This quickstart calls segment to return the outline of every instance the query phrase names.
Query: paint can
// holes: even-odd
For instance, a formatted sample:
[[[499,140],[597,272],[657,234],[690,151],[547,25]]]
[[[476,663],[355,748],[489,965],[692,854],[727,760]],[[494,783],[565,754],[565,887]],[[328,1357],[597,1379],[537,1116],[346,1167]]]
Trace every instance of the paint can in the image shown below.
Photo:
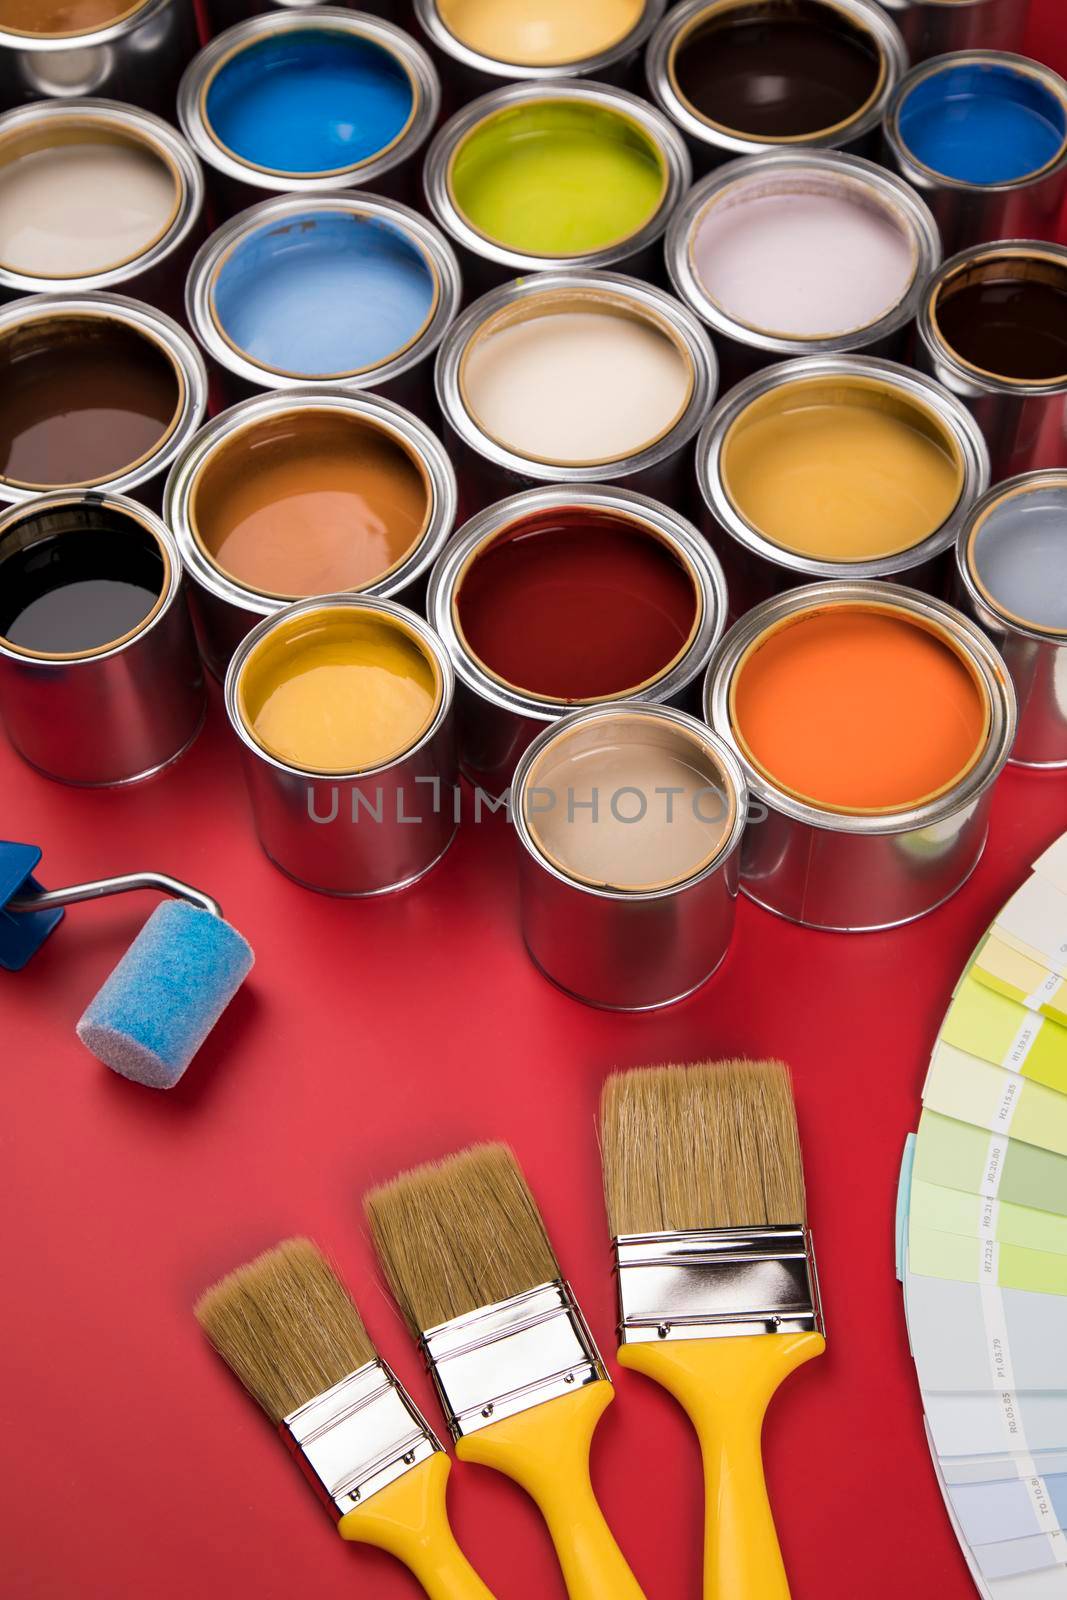
[[[304,887],[334,895],[363,898],[396,890],[416,881],[441,859],[456,833],[457,777],[452,719],[453,673],[441,643],[423,620],[405,608],[381,599],[337,594],[325,600],[306,600],[262,621],[240,645],[225,677],[225,704],[230,721],[240,740],[254,817],[261,845],[273,864]]]
[[[1022,47],[1029,15],[1030,0],[879,0],[900,29],[912,61],[918,62],[944,53],[978,49],[1016,51]]]
[[[495,504],[471,519],[445,548],[431,573],[426,612],[444,644],[457,676],[457,715],[461,766],[471,780],[492,796],[505,792],[521,754],[540,731],[582,705],[638,699],[662,703],[683,701],[696,683],[724,627],[727,607],[725,584],[717,558],[694,527],[673,510],[622,488],[540,487]]]
[[[0,7],[0,107],[7,108],[30,100],[93,96],[141,106],[162,116],[172,116],[176,91],[184,69],[199,45],[192,0],[94,0],[79,9],[80,25],[71,29],[67,0],[2,0]]]
[[[375,392],[424,412],[433,402],[432,356],[456,314],[462,293],[456,253],[438,229],[405,205],[370,195],[353,193],[310,197],[286,196],[264,201],[222,225],[199,252],[188,279],[186,316],[206,353],[220,393],[229,404],[263,391],[327,384]]]
[[[0,308],[0,505],[19,503],[59,488],[92,488],[129,495],[157,507],[167,469],[202,422],[206,410],[208,374],[191,336],[162,312],[122,295],[92,293],[28,296]]]
[[[377,396],[330,388],[275,392],[250,399],[213,418],[191,439],[172,469],[166,485],[164,516],[175,534],[191,583],[191,600],[203,657],[213,674],[222,678],[235,647],[260,620],[276,615],[294,600],[346,591],[372,596],[418,599],[425,576],[451,534],[456,512],[455,478],[449,458],[435,434],[415,415]]]
[[[298,12],[316,7],[320,0],[205,0],[205,9],[211,33],[217,34],[232,26],[273,9]],[[413,21],[411,0],[337,0],[337,5],[381,18],[408,29]]]
[[[727,163],[694,186],[671,219],[666,241],[667,269],[676,293],[711,330],[724,372],[724,387],[761,367],[786,358],[855,352],[900,359],[927,280],[942,260],[938,229],[927,207],[910,186],[866,159],[830,151],[781,151]]]
[[[1020,56],[994,51],[971,51],[928,61],[911,71],[900,83],[886,112],[885,141],[890,163],[923,195],[938,221],[946,254],[968,246],[1005,238],[1056,239],[1060,211],[1067,191],[1067,82],[1048,67]]]
[[[659,246],[671,213],[691,182],[691,166],[683,139],[667,118],[637,96],[602,83],[558,79],[550,83],[518,82],[479,98],[454,115],[437,134],[426,157],[424,180],[429,211],[457,246],[467,290],[473,295],[529,272],[615,268],[643,277],[657,277],[662,265]]]
[[[182,565],[173,538],[159,518],[131,499],[108,493],[78,492],[45,495],[0,514],[0,713],[13,746],[24,759],[46,776],[74,785],[113,786],[145,779],[174,762],[196,738],[205,713],[204,683],[182,587]]]
[[[441,87],[429,55],[411,36],[387,22],[337,7],[318,6],[308,9],[274,10],[255,16],[217,36],[193,59],[178,88],[177,111],[183,132],[204,163],[216,216],[227,217],[272,193],[308,194],[362,188],[408,201],[418,190],[417,157],[437,119]]]
[[[705,717],[737,753],[752,797],[762,814],[750,822],[742,848],[741,888],[755,902],[794,922],[836,931],[868,931],[910,922],[939,906],[965,882],[984,851],[993,785],[1009,756],[1016,725],[1016,700],[1006,666],[983,633],[953,607],[903,586],[839,580],[776,595],[747,614],[728,632],[710,664],[705,685]]]
[[[698,173],[737,157],[796,147],[841,149],[862,155],[877,155],[880,124],[892,92],[909,63],[898,29],[875,0],[687,0],[671,7],[650,41],[645,65],[653,100],[684,133]]]
[[[989,445],[994,483],[1030,470],[1067,466],[1067,248],[1057,244],[1004,240],[962,252],[945,262],[928,284],[917,322],[919,363],[973,412]]]
[[[511,811],[519,843],[520,915],[526,948],[542,973],[572,997],[602,1008],[627,1011],[651,1010],[684,998],[705,983],[725,958],[732,936],[738,888],[740,847],[749,800],[741,766],[728,746],[694,718],[673,708],[637,701],[627,706],[600,706],[577,713],[544,730],[522,757],[513,785]]]
[[[894,580],[942,594],[949,584],[955,540],[973,504],[990,482],[989,457],[980,428],[965,406],[931,379],[903,366],[867,356],[809,357],[765,369],[730,390],[708,419],[697,443],[697,479],[704,505],[704,530],[724,562],[734,616],[773,594],[818,580]]]
[[[571,484],[616,483],[684,510],[692,499],[693,440],[714,400],[719,380],[715,354],[699,319],[669,295],[636,279],[607,272],[534,274],[489,292],[468,308],[453,325],[441,346],[436,369],[437,397],[444,424],[444,439],[458,470],[462,516],[468,517],[492,502],[538,483]]]
[[[974,507],[957,543],[960,605],[992,639],[1011,672],[1019,707],[1019,723],[1011,758],[1013,764],[1037,768],[1067,768],[1067,471],[1026,474],[995,487]]]
[[[143,110],[99,100],[48,101],[12,109],[0,118],[0,299],[32,293],[116,290],[176,314],[182,310],[186,275],[201,234],[204,187],[200,164],[185,141],[166,122]]]

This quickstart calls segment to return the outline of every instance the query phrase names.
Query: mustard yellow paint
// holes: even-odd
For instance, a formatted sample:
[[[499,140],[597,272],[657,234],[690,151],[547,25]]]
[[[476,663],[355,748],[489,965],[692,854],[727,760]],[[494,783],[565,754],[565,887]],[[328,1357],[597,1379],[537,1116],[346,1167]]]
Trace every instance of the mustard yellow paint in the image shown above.
[[[359,607],[333,607],[307,612],[278,624],[251,652],[241,671],[237,692],[242,719],[259,744],[273,757],[302,770],[327,773],[352,773],[374,768],[397,758],[418,742],[433,720],[442,690],[436,665],[414,635],[400,623]]]
[[[644,12],[644,0],[438,0],[438,11],[444,25],[463,45],[495,60],[522,66],[562,65],[590,59],[618,44],[636,27]]]

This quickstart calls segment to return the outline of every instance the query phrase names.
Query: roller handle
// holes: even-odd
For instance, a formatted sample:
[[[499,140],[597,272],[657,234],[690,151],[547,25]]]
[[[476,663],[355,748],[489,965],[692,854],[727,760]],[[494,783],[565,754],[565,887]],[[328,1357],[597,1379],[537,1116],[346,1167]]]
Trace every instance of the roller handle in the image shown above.
[[[451,1464],[448,1457],[439,1451],[369,1498],[366,1503],[345,1514],[338,1525],[342,1538],[384,1550],[407,1566],[431,1600],[493,1600],[493,1596],[462,1553],[451,1530],[446,1505],[446,1486]]]

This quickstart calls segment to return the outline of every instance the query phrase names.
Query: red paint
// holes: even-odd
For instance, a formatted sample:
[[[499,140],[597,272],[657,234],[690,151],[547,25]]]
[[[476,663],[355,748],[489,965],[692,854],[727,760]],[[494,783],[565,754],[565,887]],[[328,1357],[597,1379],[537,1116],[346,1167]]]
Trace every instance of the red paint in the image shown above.
[[[574,509],[529,517],[512,525],[474,556],[458,585],[455,602],[459,624],[471,650],[490,671],[525,693],[559,701],[588,700],[622,694],[660,676],[686,645],[697,621],[699,601],[694,577],[663,541],[631,519]]]

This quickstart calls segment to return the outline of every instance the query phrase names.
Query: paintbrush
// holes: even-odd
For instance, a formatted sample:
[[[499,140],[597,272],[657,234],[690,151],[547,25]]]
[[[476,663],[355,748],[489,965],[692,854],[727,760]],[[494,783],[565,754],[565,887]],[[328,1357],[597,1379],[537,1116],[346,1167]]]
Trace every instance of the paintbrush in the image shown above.
[[[812,1243],[806,1225],[804,1180],[789,1070],[778,1062],[735,1061],[686,1067],[670,1066],[615,1074],[604,1086],[601,1133],[607,1212],[615,1240],[620,1318],[620,1364],[653,1378],[673,1394],[692,1420],[702,1446],[706,1490],[704,1600],[788,1600],[789,1589],[766,1489],[761,1453],[761,1431],[768,1402],[786,1375],[825,1349]]]
[[[614,1391],[571,1290],[564,1280],[535,1202],[512,1152],[505,1145],[481,1145],[400,1176],[367,1196],[366,1205],[374,1240],[391,1288],[424,1353],[460,1458],[497,1469],[514,1480],[535,1500],[548,1526],[572,1600],[644,1600],[597,1503],[588,1473],[592,1434]]]
[[[444,1494],[451,1462],[408,1395],[376,1352],[356,1307],[330,1266],[314,1245],[300,1239],[284,1242],[226,1277],[202,1296],[195,1308],[196,1317],[211,1343],[270,1417],[338,1523],[342,1538],[386,1550],[408,1567],[432,1600],[493,1600],[459,1548],[449,1526]]]

